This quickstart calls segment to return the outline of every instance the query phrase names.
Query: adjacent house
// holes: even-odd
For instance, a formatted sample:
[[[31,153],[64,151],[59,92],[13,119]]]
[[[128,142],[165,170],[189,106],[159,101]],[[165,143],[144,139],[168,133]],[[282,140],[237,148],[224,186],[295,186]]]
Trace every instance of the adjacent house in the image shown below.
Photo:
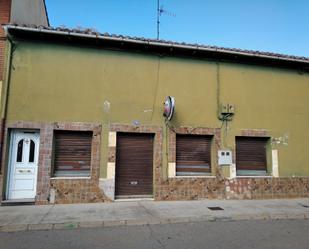
[[[309,58],[269,53],[128,37],[97,33],[90,30],[73,30],[57,28],[21,25],[6,25],[5,30],[8,37],[6,59],[8,67],[2,89],[2,106],[1,112],[4,128],[1,175],[2,181],[2,203],[26,201],[38,204],[59,203],[101,202],[127,198],[150,198],[156,200],[185,200],[211,198],[244,199],[309,197],[309,170],[306,150],[309,146],[309,134],[306,130],[309,120]],[[173,115],[163,116],[163,111],[170,112],[175,107]],[[169,95],[168,102],[163,103]]]
[[[46,7],[44,0],[0,0],[0,24],[15,23],[25,24],[32,25],[38,25],[49,26],[49,22]],[[4,59],[5,37],[3,27],[0,27],[0,81],[3,82]]]

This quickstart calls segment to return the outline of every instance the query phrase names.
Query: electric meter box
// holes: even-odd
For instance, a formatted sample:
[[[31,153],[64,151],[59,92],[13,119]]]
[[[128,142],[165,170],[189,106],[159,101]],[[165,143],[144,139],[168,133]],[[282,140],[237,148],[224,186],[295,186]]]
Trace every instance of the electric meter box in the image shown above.
[[[218,164],[221,165],[231,165],[232,163],[232,151],[230,150],[219,150],[218,153]]]

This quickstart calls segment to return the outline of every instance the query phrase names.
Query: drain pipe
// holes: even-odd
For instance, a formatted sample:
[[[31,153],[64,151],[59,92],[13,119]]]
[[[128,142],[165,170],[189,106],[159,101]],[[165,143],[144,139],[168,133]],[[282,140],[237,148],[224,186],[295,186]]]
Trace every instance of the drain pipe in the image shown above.
[[[11,71],[12,65],[13,53],[15,49],[15,45],[11,38],[10,37],[7,30],[7,27],[4,27],[5,33],[8,42],[7,49],[7,53],[5,54],[8,54],[7,59],[6,58],[7,63],[5,63],[6,68],[5,79],[3,83],[1,101],[1,121],[0,142],[1,140],[0,149],[0,174],[1,174],[3,170],[2,163],[4,150],[3,152],[4,140],[4,138],[6,122],[7,110],[8,100],[9,88],[11,77]]]

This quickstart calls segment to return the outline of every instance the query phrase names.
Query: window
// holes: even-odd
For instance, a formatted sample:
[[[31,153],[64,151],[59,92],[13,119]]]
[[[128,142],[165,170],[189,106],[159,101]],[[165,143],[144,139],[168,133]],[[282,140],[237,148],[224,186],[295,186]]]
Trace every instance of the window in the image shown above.
[[[236,137],[236,163],[237,175],[265,175],[267,171],[266,146],[269,138],[257,137]]]
[[[176,134],[176,176],[192,176],[209,175],[211,172],[211,142],[212,136],[196,135],[188,135]]]
[[[24,140],[23,139],[18,142],[17,151],[17,157],[16,162],[22,162],[23,152],[23,142]]]
[[[54,136],[55,140],[54,147],[54,176],[90,176],[91,156],[92,132],[86,131],[55,131]]]
[[[35,144],[33,140],[30,140],[30,144],[29,155],[29,162],[34,162],[35,147]]]

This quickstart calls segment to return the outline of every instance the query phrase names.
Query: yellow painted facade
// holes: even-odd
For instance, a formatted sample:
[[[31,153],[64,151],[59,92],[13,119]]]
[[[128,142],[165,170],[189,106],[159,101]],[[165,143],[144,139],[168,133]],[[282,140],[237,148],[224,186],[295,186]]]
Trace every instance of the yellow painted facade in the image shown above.
[[[97,122],[103,124],[100,169],[100,177],[104,178],[107,174],[107,154],[109,130],[109,123],[151,125],[158,125],[163,127],[166,136],[166,128],[162,113],[163,101],[167,95],[174,96],[176,101],[176,112],[171,124],[175,127],[185,126],[196,127],[222,128],[222,147],[235,149],[235,136],[240,135],[243,129],[263,129],[272,137],[272,143],[269,149],[278,149],[279,176],[309,176],[307,149],[309,145],[309,133],[306,129],[309,123],[309,74],[287,69],[222,62],[150,55],[83,47],[24,42],[19,42],[13,56],[7,114],[7,122],[23,121],[46,122],[68,121],[77,122]],[[235,113],[233,120],[224,125],[218,118],[218,106],[221,103],[235,104]],[[168,167],[166,155],[166,144],[163,142],[163,166],[167,175]]]

